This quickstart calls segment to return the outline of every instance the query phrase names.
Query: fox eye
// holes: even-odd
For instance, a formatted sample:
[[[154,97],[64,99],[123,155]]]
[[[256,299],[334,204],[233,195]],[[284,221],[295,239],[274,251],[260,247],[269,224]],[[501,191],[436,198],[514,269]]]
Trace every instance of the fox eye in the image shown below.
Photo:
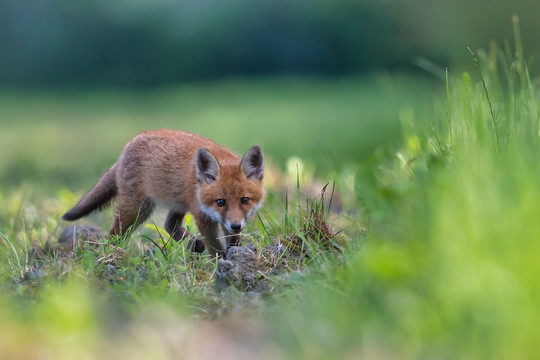
[[[245,205],[249,203],[249,199],[248,197],[244,197],[241,199],[241,203]]]
[[[223,199],[220,199],[216,200],[216,202],[218,207],[223,207],[225,204],[225,200]]]

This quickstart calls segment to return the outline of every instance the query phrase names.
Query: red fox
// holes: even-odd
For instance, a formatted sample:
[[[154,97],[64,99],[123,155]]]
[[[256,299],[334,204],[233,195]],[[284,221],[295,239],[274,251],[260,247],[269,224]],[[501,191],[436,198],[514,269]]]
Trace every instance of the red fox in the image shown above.
[[[219,145],[213,141],[189,132],[164,129],[139,133],[125,145],[118,160],[101,178],[98,182],[73,208],[63,215],[62,220],[74,221],[108,205],[116,196],[116,208],[113,225],[109,233],[111,236],[125,234],[132,231],[150,216],[156,203],[165,205],[169,210],[165,223],[165,229],[176,241],[192,237],[181,224],[187,211],[191,213],[202,236],[202,241],[190,239],[189,246],[192,251],[201,252],[206,248],[211,255],[223,255],[228,246],[240,245],[240,232],[245,227],[247,219],[262,205],[265,194],[262,182],[264,171],[263,153],[259,145],[252,146],[242,159],[225,147]],[[222,228],[227,242],[219,236],[219,224]]]

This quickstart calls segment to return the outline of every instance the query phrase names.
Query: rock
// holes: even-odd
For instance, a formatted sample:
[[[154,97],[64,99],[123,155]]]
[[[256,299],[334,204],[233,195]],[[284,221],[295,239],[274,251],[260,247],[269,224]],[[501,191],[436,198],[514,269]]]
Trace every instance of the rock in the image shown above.
[[[229,248],[225,260],[219,260],[216,274],[215,289],[219,292],[229,286],[233,286],[240,291],[247,291],[256,289],[258,286],[258,280],[263,276],[261,272],[262,266],[257,256],[255,245],[248,245],[243,247],[234,246]]]
[[[119,277],[117,269],[112,265],[108,264],[105,268],[101,274],[101,277],[105,280],[112,284],[116,284],[118,280]]]
[[[37,280],[45,275],[44,271],[40,269],[31,269],[33,270],[26,271],[23,276],[22,278],[22,282],[29,283],[37,281]]]
[[[278,275],[287,271],[289,264],[289,254],[285,246],[280,244],[266,246],[259,251],[252,243],[245,246],[233,246],[228,249],[225,259],[218,261],[218,267],[216,273],[215,287],[216,291],[221,292],[226,288],[233,287],[238,291],[247,292],[254,292],[258,293],[266,291],[270,282],[269,275]]]
[[[59,240],[59,244],[68,247],[72,247],[81,241],[88,244],[93,245],[99,242],[103,238],[104,234],[102,230],[94,226],[90,225],[71,225],[66,227],[60,236]]]

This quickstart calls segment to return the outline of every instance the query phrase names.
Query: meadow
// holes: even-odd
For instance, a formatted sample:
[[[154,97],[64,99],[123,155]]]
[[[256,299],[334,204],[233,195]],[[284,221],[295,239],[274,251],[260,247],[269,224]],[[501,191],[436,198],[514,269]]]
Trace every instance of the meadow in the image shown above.
[[[0,351],[4,358],[211,358],[389,358],[535,358],[540,290],[538,279],[540,167],[537,160],[539,149],[538,99],[518,41],[514,49],[471,53],[477,73],[447,73],[447,81],[435,84],[423,78],[385,74],[360,79],[286,79],[220,82],[141,92],[114,90],[33,93],[22,90],[0,94],[1,133],[0,176],[2,180],[0,218]],[[215,286],[217,261],[189,254],[182,244],[170,242],[160,230],[163,216],[158,212],[134,237],[91,247],[80,243],[65,252],[53,245],[66,224],[58,219],[116,158],[123,143],[139,130],[164,127],[182,128],[209,136],[241,153],[253,143],[261,144],[268,158],[268,201],[249,227],[245,240],[261,251],[265,245],[283,242],[295,256],[282,259],[262,273],[266,286],[262,292],[230,286],[219,292]],[[85,220],[107,229],[112,211],[108,210]],[[317,190],[328,183],[326,200],[318,198]],[[317,231],[328,224],[329,232]]]

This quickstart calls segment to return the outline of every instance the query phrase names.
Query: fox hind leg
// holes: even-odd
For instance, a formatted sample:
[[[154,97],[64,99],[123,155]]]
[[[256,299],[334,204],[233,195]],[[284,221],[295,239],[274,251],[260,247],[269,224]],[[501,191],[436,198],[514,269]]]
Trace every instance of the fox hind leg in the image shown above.
[[[127,202],[123,197],[119,196],[114,219],[112,227],[109,233],[110,236],[123,235],[133,231],[136,227],[146,221],[151,214],[155,206],[154,200],[149,197],[138,199],[127,198]]]

